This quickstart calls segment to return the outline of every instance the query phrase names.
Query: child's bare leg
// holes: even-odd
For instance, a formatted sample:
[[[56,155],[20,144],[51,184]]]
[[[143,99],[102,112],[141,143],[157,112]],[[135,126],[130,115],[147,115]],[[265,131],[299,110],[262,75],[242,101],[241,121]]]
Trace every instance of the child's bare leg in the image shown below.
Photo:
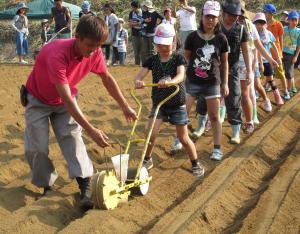
[[[264,101],[266,101],[268,98],[266,93],[261,83],[260,78],[257,78],[253,81],[255,82],[254,85],[255,83],[255,88],[258,92],[260,96],[261,96]]]
[[[196,148],[193,142],[190,138],[188,134],[188,130],[187,125],[176,125],[176,130],[177,136],[187,152],[188,155],[190,160],[197,160],[197,155]]]
[[[291,90],[294,84],[292,83],[294,83],[292,79],[287,79],[287,84],[288,90]]]
[[[192,96],[188,94],[187,93],[186,100],[186,105],[187,115],[189,116],[191,110],[193,105],[194,105],[196,98],[197,97]],[[173,154],[182,149],[182,145],[180,141],[178,141],[178,137],[177,135],[175,141],[171,147],[171,154]]]
[[[252,122],[253,106],[250,97],[250,84],[245,80],[241,80],[241,85],[242,97],[241,102],[243,111],[245,115],[246,122],[248,123]]]
[[[291,79],[291,88],[295,87],[295,81],[293,76]]]
[[[272,89],[275,101],[278,106],[281,105],[285,104],[284,103],[281,97],[278,89],[273,78],[273,76],[267,76],[266,78]]]
[[[285,76],[284,76],[280,79],[281,81],[282,88],[284,91],[285,92],[289,91],[288,90],[288,85],[287,84],[288,82]]]
[[[196,98],[196,97],[189,95],[187,95],[186,98],[186,106],[188,117],[189,115],[191,110],[193,105],[194,105]]]
[[[213,132],[214,148],[216,147],[216,148],[220,149],[221,144],[222,126],[220,118],[220,112],[219,114],[220,106],[220,99],[219,98],[215,98],[215,99],[206,99],[208,111],[208,115],[212,125]]]
[[[156,119],[152,132],[150,139],[150,141],[147,148],[145,156],[145,159],[147,159],[151,158],[153,149],[155,142],[157,136],[159,132],[160,126],[162,123],[163,122],[162,119]],[[148,132],[153,122],[153,118],[150,118],[148,122],[147,126]]]
[[[198,160],[196,149],[196,148],[193,142],[190,138],[188,134],[188,130],[187,125],[176,125],[176,127],[177,135],[179,139],[184,147],[188,155],[192,165],[192,172],[197,178],[201,178],[204,176],[205,170],[202,166]]]

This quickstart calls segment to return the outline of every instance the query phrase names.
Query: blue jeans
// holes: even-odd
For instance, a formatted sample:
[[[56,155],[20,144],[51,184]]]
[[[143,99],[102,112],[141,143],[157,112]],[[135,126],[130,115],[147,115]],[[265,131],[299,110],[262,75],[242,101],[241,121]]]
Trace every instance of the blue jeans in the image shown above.
[[[119,64],[124,65],[125,63],[126,56],[126,52],[119,52],[118,56],[119,58]]]
[[[22,55],[24,56],[28,54],[28,43],[27,39],[25,35],[25,33],[19,32],[17,32],[16,35],[16,51],[17,55]]]
[[[157,117],[157,119],[161,119],[165,122],[168,122],[173,125],[187,125],[189,121],[187,114],[186,106],[184,104],[183,106],[173,107],[166,107],[162,106],[159,110]],[[151,112],[149,116],[149,118],[153,118],[156,108],[156,106],[153,106]]]

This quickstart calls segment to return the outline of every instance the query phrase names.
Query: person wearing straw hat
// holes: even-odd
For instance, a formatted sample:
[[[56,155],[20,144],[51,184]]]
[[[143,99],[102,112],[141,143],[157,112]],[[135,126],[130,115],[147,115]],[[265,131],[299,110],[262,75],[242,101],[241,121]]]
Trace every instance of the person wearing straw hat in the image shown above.
[[[22,3],[19,3],[17,7],[17,11],[15,17],[13,18],[12,25],[13,28],[16,32],[16,52],[18,56],[19,62],[21,64],[27,64],[28,62],[24,60],[24,58],[28,53],[28,42],[27,38],[29,34],[28,25],[28,19],[26,15],[28,8],[25,3],[21,2]]]
[[[90,1],[83,1],[82,6],[81,4],[81,9],[82,9],[79,13],[79,18],[84,15],[88,15],[95,16],[96,14],[90,10],[91,6],[92,5],[88,2]]]
[[[51,37],[53,32],[50,27],[49,22],[49,20],[47,19],[43,19],[41,23],[41,27],[42,29],[41,34],[41,38],[43,42],[43,44],[48,42],[48,41]]]
[[[70,10],[62,5],[63,0],[54,0],[55,5],[51,10],[51,14],[50,25],[54,19],[55,25],[55,30],[56,34],[58,31],[59,33],[57,36],[57,38],[69,38],[72,36],[71,33],[71,25],[72,21],[71,14]]]
[[[144,63],[148,57],[155,54],[154,45],[153,41],[155,33],[155,30],[158,24],[160,24],[163,19],[163,18],[158,12],[154,10],[153,4],[151,0],[145,0],[142,5],[143,6],[142,19],[143,19],[142,26],[142,42],[141,55],[142,63]]]

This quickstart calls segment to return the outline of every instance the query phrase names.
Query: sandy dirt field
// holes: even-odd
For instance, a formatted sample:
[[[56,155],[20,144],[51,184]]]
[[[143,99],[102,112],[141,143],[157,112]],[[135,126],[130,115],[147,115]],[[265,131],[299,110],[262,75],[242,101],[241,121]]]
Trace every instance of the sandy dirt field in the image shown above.
[[[32,68],[32,66],[0,65],[0,233],[238,233],[300,233],[300,98],[299,94],[279,109],[273,105],[273,113],[267,114],[259,107],[259,118],[261,123],[250,137],[242,132],[242,142],[238,147],[228,143],[231,131],[227,122],[224,123],[222,142],[225,157],[222,162],[214,162],[209,159],[212,147],[212,133],[208,132],[196,142],[197,151],[201,162],[205,166],[206,174],[203,181],[196,180],[190,172],[190,163],[184,151],[171,156],[169,152],[175,133],[175,128],[167,124],[163,125],[153,156],[155,166],[150,173],[152,177],[149,193],[145,197],[131,196],[128,202],[111,211],[93,209],[84,214],[78,207],[79,190],[76,182],[69,178],[65,161],[62,155],[52,132],[50,138],[50,157],[53,161],[60,176],[55,185],[55,190],[42,198],[42,190],[30,184],[30,169],[24,157],[23,135],[24,131],[24,109],[19,103],[19,88],[25,81]],[[108,97],[99,77],[90,74],[78,87],[80,91],[79,105],[92,123],[107,133],[111,140],[118,140],[125,145],[131,128],[126,122],[113,99]],[[129,90],[133,83],[133,78],[138,71],[139,67],[114,67],[109,69],[115,77],[128,100],[136,107],[129,94]],[[105,158],[101,149],[84,133],[84,140],[95,167],[100,170],[105,168]],[[145,126],[150,109],[150,89],[140,90],[138,95],[145,107],[143,110],[137,133],[138,137],[144,137]],[[138,146],[134,146],[130,155],[130,165],[137,165],[139,158]],[[106,154],[110,156],[118,154],[118,146],[106,150]],[[196,127],[194,113],[191,117],[193,126]],[[261,100],[257,104],[262,105]]]

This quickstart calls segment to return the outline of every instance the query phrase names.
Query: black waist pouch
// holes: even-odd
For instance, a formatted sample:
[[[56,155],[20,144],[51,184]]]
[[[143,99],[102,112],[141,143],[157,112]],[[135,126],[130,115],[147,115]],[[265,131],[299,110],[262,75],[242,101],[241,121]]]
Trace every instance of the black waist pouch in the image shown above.
[[[26,107],[26,106],[28,102],[27,96],[28,92],[25,86],[23,84],[20,89],[20,101],[22,105],[22,106]]]

